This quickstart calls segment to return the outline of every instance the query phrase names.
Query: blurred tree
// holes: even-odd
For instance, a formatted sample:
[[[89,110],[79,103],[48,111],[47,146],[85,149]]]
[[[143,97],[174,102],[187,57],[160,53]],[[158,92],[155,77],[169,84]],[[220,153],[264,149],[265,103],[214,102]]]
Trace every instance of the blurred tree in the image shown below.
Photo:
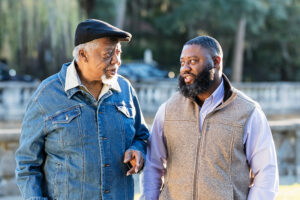
[[[159,9],[153,9],[152,12],[155,17],[154,23],[159,30],[164,33],[171,36],[175,33],[181,32],[182,34],[186,33],[187,40],[201,34],[209,34],[217,38],[221,43],[225,52],[224,60],[229,59],[228,54],[234,45],[235,50],[232,55],[233,69],[232,73],[234,81],[242,81],[242,72],[244,49],[244,42],[247,33],[260,34],[263,30],[267,16],[272,18],[274,20],[280,19],[286,15],[286,6],[290,5],[290,0],[246,0],[242,1],[234,0],[213,0],[207,1],[193,0],[175,0],[173,1],[165,0],[160,2]]]
[[[259,34],[249,34],[248,40],[253,42],[247,44],[245,68],[247,71],[246,78],[255,81],[264,81],[268,80],[273,81],[279,80],[284,81],[300,81],[300,61],[299,57],[300,49],[300,39],[299,35],[300,17],[300,0],[287,1],[287,6],[283,9],[277,6],[276,1],[273,2],[270,13],[266,18],[266,22],[262,30]],[[277,18],[273,18],[275,14]]]
[[[153,51],[153,58],[169,70],[179,72],[179,58],[182,46],[186,41],[198,35],[206,34],[211,35],[219,40],[224,50],[224,71],[237,81],[243,80],[250,81],[300,80],[300,59],[298,55],[300,51],[300,39],[298,35],[298,29],[300,21],[300,0],[212,0],[208,1],[194,0],[79,0],[55,0],[51,1],[43,0],[36,1],[32,0],[0,0],[0,56],[7,58],[12,63],[16,64],[18,71],[29,73],[44,77],[59,69],[61,63],[65,62],[66,58],[70,58],[73,45],[74,30],[79,20],[87,17],[102,19],[127,30],[133,34],[133,39],[129,44],[125,44],[123,57],[128,60],[142,59],[145,48]]]
[[[126,10],[127,2],[126,0],[78,0],[81,7],[83,11],[84,11],[88,18],[94,18],[103,20],[115,25],[120,28],[123,28]]]
[[[115,25],[120,28],[123,29],[124,25],[125,15],[126,14],[127,0],[118,0],[118,2],[116,8],[116,14],[117,12],[115,19]]]
[[[69,0],[55,0],[51,1],[45,0],[21,0],[0,0],[0,10],[1,16],[0,21],[1,25],[0,30],[1,35],[0,40],[1,57],[5,57],[11,66],[15,66],[16,70],[23,73],[32,74],[40,78],[43,78],[58,71],[62,63],[66,62],[69,57],[70,59],[72,53],[74,32],[81,15],[77,1]]]

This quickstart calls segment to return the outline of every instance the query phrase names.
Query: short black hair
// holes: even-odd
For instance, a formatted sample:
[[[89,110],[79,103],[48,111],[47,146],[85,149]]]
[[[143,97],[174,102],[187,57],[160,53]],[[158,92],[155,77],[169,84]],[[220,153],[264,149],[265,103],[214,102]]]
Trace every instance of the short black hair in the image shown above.
[[[212,54],[216,54],[222,58],[223,57],[223,53],[222,48],[218,41],[214,38],[209,36],[199,36],[197,37],[192,39],[188,41],[183,45],[198,45],[205,48],[210,50]]]

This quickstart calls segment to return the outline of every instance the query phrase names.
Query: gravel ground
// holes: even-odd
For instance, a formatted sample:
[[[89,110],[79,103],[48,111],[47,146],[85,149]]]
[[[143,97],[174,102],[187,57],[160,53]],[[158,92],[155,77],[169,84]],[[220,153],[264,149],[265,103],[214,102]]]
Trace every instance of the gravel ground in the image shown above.
[[[0,197],[0,200],[22,200],[22,197],[20,196],[11,196],[7,197]]]
[[[16,129],[21,128],[22,122],[23,121],[1,121],[0,119],[0,129]]]

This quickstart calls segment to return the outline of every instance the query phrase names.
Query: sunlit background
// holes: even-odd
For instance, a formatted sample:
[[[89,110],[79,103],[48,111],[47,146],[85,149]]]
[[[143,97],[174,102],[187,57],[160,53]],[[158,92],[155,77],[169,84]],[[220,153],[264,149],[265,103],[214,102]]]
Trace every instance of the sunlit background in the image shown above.
[[[119,72],[130,80],[136,89],[147,121],[150,127],[155,113],[159,105],[176,91],[176,80],[179,70],[179,58],[183,44],[190,39],[199,35],[211,35],[219,41],[223,49],[224,55],[224,72],[237,87],[260,103],[267,116],[271,126],[277,150],[278,160],[280,168],[280,181],[281,185],[278,200],[293,200],[300,199],[300,62],[300,0],[140,0],[0,0],[0,199],[20,199],[13,177],[15,164],[13,154],[18,145],[18,139],[23,115],[29,98],[41,80],[59,71],[63,63],[71,61],[75,29],[78,23],[88,18],[96,18],[106,21],[132,33],[133,37],[131,42],[122,44],[122,65]],[[136,185],[136,196],[140,195],[138,185]]]

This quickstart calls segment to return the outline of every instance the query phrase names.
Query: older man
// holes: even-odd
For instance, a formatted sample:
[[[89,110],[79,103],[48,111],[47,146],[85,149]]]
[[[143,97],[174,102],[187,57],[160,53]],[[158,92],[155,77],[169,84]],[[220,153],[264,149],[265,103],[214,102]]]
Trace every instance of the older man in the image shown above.
[[[79,199],[111,199],[115,200],[128,199],[133,199],[133,179],[131,174],[139,172],[143,166],[146,150],[146,142],[149,134],[141,112],[135,91],[127,80],[117,74],[117,70],[121,63],[121,48],[120,41],[129,41],[131,37],[130,33],[121,30],[105,22],[98,20],[89,19],[79,24],[76,29],[75,38],[74,61],[63,65],[59,73],[53,75],[42,82],[32,97],[24,118],[19,148],[16,153],[17,166],[16,171],[17,182],[24,199],[68,199],[72,200]]]
[[[180,92],[171,97],[167,102],[160,107],[155,118],[149,142],[147,158],[144,174],[144,196],[148,200],[206,200],[273,200],[278,189],[278,174],[275,150],[271,132],[266,118],[258,104],[241,92],[231,86],[230,82],[222,72],[222,49],[220,45],[214,38],[207,36],[199,36],[187,42],[183,48],[180,59],[181,66],[180,70],[179,83]],[[253,185],[249,176],[251,169],[254,176]],[[165,180],[162,186],[162,176]]]

